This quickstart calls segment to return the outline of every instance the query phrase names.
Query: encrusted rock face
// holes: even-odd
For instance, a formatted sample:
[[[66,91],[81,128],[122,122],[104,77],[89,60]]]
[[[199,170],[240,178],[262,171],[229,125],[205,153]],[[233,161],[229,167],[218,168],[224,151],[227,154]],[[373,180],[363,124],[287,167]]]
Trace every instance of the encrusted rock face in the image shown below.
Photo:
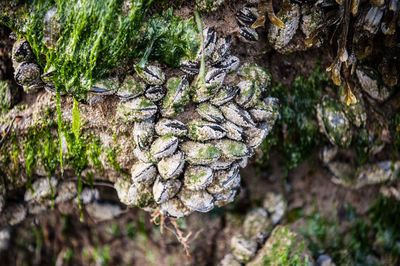
[[[248,160],[272,129],[280,111],[278,99],[266,96],[272,78],[267,70],[253,63],[240,64],[240,59],[229,52],[230,38],[218,38],[214,28],[207,28],[203,31],[204,53],[199,52],[195,60],[181,62],[180,72],[173,70],[174,76],[166,75],[159,65],[135,65],[135,73],[126,73],[119,77],[112,77],[96,81],[87,92],[87,97],[79,107],[82,143],[87,157],[78,156],[84,165],[80,173],[74,167],[76,157],[76,135],[69,129],[65,129],[61,141],[64,171],[84,177],[102,175],[102,179],[113,183],[121,203],[130,206],[137,206],[147,211],[159,210],[170,217],[183,217],[195,211],[208,212],[216,206],[223,206],[233,201],[240,188],[241,180],[239,169],[247,165]],[[48,113],[56,113],[56,104],[46,94],[35,105],[37,112],[15,125],[19,133],[16,143],[29,143],[16,158],[15,162],[22,165],[11,165],[6,172],[8,178],[14,175],[23,177],[13,186],[20,187],[32,179],[33,191],[26,190],[25,199],[36,206],[43,205],[44,209],[51,205],[76,197],[77,191],[57,178],[47,179],[49,166],[44,154],[30,166],[29,175],[20,171],[26,167],[24,158],[31,152],[41,151],[44,145],[50,145],[48,152],[54,160],[53,176],[58,176],[59,168],[56,161],[60,151],[58,145],[50,146],[57,138],[57,122]],[[41,70],[33,61],[30,48],[25,43],[17,42],[14,49],[14,61],[16,69],[27,66],[27,70],[21,69],[21,76],[28,75],[23,83],[32,92],[50,86],[40,74]],[[67,126],[73,119],[71,109],[72,99],[67,96],[61,99],[63,105],[62,120]],[[96,212],[107,207],[102,205],[95,205],[91,210],[96,219],[103,220]],[[34,134],[47,134],[48,143]],[[29,209],[28,213],[39,213],[40,209],[33,211]],[[66,199],[62,199],[61,191],[65,191]],[[6,204],[1,197],[0,208]],[[5,150],[12,151],[14,143]],[[80,202],[85,198],[80,194]],[[31,131],[37,127],[40,131]]]
[[[136,67],[139,80],[135,83],[144,83],[144,91],[135,97],[126,97],[118,103],[117,116],[128,125],[133,124],[133,131],[136,156],[138,160],[132,167],[130,181],[118,182],[117,187],[121,201],[130,206],[139,206],[148,210],[154,210],[158,208],[168,216],[181,217],[194,211],[207,212],[218,206],[226,205],[234,199],[240,186],[239,166],[250,157],[272,129],[278,114],[279,104],[276,98],[265,98],[270,81],[270,74],[264,69],[254,64],[245,63],[241,66],[238,58],[229,54],[230,38],[219,39],[212,28],[208,28],[203,31],[204,41],[205,72],[200,70],[201,53],[196,61],[184,61],[180,67],[186,74],[170,77],[166,76],[160,68],[155,66]],[[159,97],[150,97],[146,94],[148,90],[166,92]]]

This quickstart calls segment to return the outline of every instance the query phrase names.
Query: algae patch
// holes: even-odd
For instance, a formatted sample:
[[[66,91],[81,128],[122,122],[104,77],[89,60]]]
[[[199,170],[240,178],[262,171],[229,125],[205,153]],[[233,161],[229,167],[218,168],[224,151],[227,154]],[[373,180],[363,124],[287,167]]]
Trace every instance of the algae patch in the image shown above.
[[[39,63],[46,73],[51,73],[50,78],[57,88],[74,96],[78,99],[85,99],[87,90],[98,80],[109,73],[114,67],[126,65],[128,59],[141,58],[141,64],[145,64],[149,58],[176,67],[185,59],[192,58],[197,54],[200,45],[198,29],[192,19],[185,20],[178,16],[174,16],[171,8],[162,13],[145,18],[148,10],[154,0],[135,0],[130,2],[129,8],[123,6],[122,1],[114,0],[105,0],[101,1],[89,0],[69,1],[65,0],[45,1],[37,0],[29,4],[21,3],[20,9],[11,16],[8,15],[8,6],[0,12],[0,23],[4,24],[25,38],[31,46]]]
[[[286,171],[294,168],[309,157],[322,142],[323,138],[319,132],[318,126],[316,122],[316,114],[315,107],[318,103],[322,90],[328,85],[328,79],[326,73],[322,72],[317,65],[311,75],[307,78],[299,76],[295,80],[291,88],[287,88],[282,84],[279,83],[272,86],[270,95],[278,98],[281,104],[281,111],[277,121],[277,125],[274,132],[266,138],[263,144],[265,157],[267,156],[272,147],[276,147],[281,150],[284,156],[284,165]],[[283,128],[284,134],[281,133]]]

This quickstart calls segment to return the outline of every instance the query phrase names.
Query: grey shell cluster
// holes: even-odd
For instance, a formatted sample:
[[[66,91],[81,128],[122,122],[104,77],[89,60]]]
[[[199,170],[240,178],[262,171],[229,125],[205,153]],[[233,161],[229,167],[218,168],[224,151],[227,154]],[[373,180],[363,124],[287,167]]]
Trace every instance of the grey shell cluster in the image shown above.
[[[216,32],[211,28],[205,28],[204,33],[204,56],[206,64],[204,75],[199,74],[201,52],[196,60],[183,62],[180,69],[187,74],[168,78],[158,66],[149,65],[135,69],[140,79],[128,77],[135,84],[141,84],[140,93],[133,95],[126,94],[125,99],[120,102],[117,111],[117,117],[126,123],[133,124],[133,135],[135,142],[134,153],[138,160],[131,167],[131,180],[121,179],[114,184],[121,202],[129,206],[138,206],[150,212],[158,208],[169,217],[183,217],[194,211],[207,212],[218,206],[223,206],[233,201],[240,187],[241,178],[239,172],[240,167],[245,167],[249,158],[271,130],[278,115],[279,104],[277,99],[265,96],[267,87],[270,83],[270,74],[264,69],[254,64],[247,63],[240,65],[239,59],[229,53],[230,38],[217,38]]]
[[[247,6],[246,6],[236,14],[237,21],[239,25],[241,39],[246,42],[254,42],[259,40],[259,36],[257,32],[254,28],[251,27],[254,22],[256,21],[259,16],[258,10],[257,7]]]
[[[323,20],[322,10],[317,5],[319,1],[314,4],[308,3],[304,3],[300,5],[294,1],[284,1],[281,9],[276,15],[283,23],[282,27],[278,26],[273,23],[269,23],[267,27],[268,34],[267,36],[269,44],[272,48],[280,53],[289,53],[296,50],[305,50],[313,45],[319,47],[322,43],[324,39],[320,38],[314,43],[312,43],[313,32],[322,26]],[[256,6],[257,1],[246,1],[249,3],[236,14],[236,18],[239,26],[240,36],[243,41],[248,43],[257,42],[260,38],[259,34],[254,27],[254,24],[258,18],[264,16],[259,10],[257,4]],[[300,28],[304,39],[303,41],[305,45],[300,45],[294,41],[294,37]]]
[[[14,44],[12,54],[12,58],[13,64],[15,71],[14,76],[17,83],[23,87],[26,93],[38,91],[37,90],[42,87],[43,83],[41,79],[41,73],[39,65],[35,61],[35,57],[31,49],[29,43],[25,39],[21,38]]]

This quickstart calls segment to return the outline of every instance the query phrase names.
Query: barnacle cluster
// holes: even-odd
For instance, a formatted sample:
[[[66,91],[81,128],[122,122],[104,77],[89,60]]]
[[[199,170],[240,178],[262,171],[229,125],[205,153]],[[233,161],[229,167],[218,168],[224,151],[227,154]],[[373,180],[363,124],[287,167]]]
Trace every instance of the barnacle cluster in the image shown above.
[[[150,210],[159,209],[168,216],[177,217],[185,216],[194,211],[207,212],[218,206],[222,206],[232,201],[240,188],[240,167],[246,166],[249,158],[271,130],[277,117],[279,104],[276,98],[266,97],[265,93],[270,82],[270,74],[264,69],[254,64],[246,63],[241,65],[239,59],[229,53],[230,38],[218,38],[213,28],[206,28],[203,32],[203,47],[199,52],[197,60],[184,62],[180,67],[186,74],[167,78],[159,66],[149,65],[136,67],[137,76],[128,77],[129,84],[135,84],[134,94],[125,97],[119,104],[117,110],[117,117],[127,123],[133,124],[133,132],[135,143],[134,153],[138,160],[131,168],[131,180],[120,179],[115,185],[120,200],[128,206],[137,206]]]
[[[271,22],[267,27],[269,42],[272,48],[281,53],[287,53],[298,50],[305,50],[312,47],[319,47],[324,43],[329,45],[335,50],[332,63],[326,70],[332,73],[332,80],[336,86],[344,85],[345,104],[355,103],[358,99],[354,94],[357,85],[353,80],[359,67],[364,66],[373,66],[386,86],[391,87],[398,85],[399,51],[399,15],[400,4],[397,0],[375,1],[345,0],[341,1],[330,0],[326,1],[283,1],[277,14],[274,13],[274,8],[271,0],[263,1],[258,2],[257,8],[252,2],[237,14],[241,36],[248,41],[258,41],[258,34],[254,29],[264,26],[267,16]],[[297,40],[302,40],[302,45]],[[377,68],[374,62],[378,62]]]

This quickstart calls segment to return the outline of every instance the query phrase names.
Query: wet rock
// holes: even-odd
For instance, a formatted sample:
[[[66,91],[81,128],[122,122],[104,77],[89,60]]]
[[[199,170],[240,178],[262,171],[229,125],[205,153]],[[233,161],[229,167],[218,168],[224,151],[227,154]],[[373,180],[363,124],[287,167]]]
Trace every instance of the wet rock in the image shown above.
[[[272,192],[268,192],[265,197],[263,202],[263,206],[268,212],[270,216],[270,219],[273,225],[277,224],[281,219],[283,217],[286,210],[287,204],[283,194],[279,193]]]
[[[250,238],[254,239],[254,238],[258,237],[259,234],[266,233],[271,223],[269,219],[268,214],[265,210],[261,208],[258,208],[253,210],[246,214],[246,215],[243,226],[243,233],[246,238]]]
[[[256,253],[257,249],[257,244],[255,241],[246,239],[241,235],[237,235],[239,236],[236,236],[231,239],[231,243],[232,253],[235,258],[239,261],[243,263],[247,263],[248,262],[253,258]]]
[[[333,263],[332,259],[329,255],[323,254],[319,256],[316,262],[316,266],[335,266],[335,263]]]
[[[246,265],[254,266],[263,265],[278,265],[281,261],[283,255],[286,261],[292,261],[294,265],[312,265],[313,261],[312,257],[306,247],[304,240],[303,240],[287,226],[279,226],[274,229],[262,248],[258,252],[255,258]]]
[[[109,202],[105,202],[95,201],[91,203],[90,203],[85,206],[85,209],[88,213],[90,217],[99,222],[113,219],[119,216],[123,211],[120,206],[120,205],[113,203]]]
[[[58,182],[56,178],[54,177],[49,180],[49,178],[40,178],[34,181],[32,185],[32,188],[28,188],[28,189],[25,194],[24,199],[26,201],[33,201],[40,202],[44,200],[45,198],[49,198],[50,196],[55,194],[55,190]]]

